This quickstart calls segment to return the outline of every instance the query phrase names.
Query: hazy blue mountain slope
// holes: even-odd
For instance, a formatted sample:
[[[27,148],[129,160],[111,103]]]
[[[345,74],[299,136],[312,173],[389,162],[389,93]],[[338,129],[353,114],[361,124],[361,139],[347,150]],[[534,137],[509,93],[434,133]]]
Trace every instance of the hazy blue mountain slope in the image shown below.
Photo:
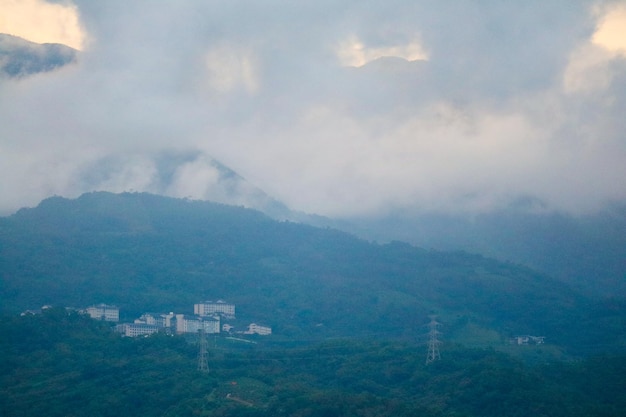
[[[561,213],[542,213],[530,212],[521,208],[513,208],[469,217],[460,215],[395,213],[387,218],[353,219],[337,226],[366,238],[380,241],[403,240],[419,246],[441,250],[462,250],[516,263],[521,263],[548,274],[589,294],[604,295],[626,294],[626,205],[613,205],[600,212],[588,215],[574,216]]]
[[[128,315],[148,310],[190,312],[192,303],[207,299],[224,298],[237,304],[240,316],[255,318],[273,326],[278,334],[300,338],[353,335],[417,337],[426,332],[424,325],[430,312],[438,312],[450,338],[468,328],[491,329],[504,337],[519,334],[544,335],[555,344],[589,350],[599,344],[619,344],[623,334],[623,305],[616,301],[611,305],[583,297],[563,284],[528,269],[469,254],[427,251],[399,242],[382,245],[373,244],[338,231],[273,220],[256,211],[212,203],[167,198],[146,194],[89,193],[73,201],[57,197],[45,200],[37,208],[21,210],[14,215],[0,220],[0,293],[3,308],[13,311],[48,304],[83,306],[99,302],[117,303]]]
[[[67,46],[59,44],[39,44],[22,39],[18,37],[6,34],[0,34],[0,73],[12,77],[20,77],[30,75],[35,73],[51,71],[72,62],[76,59],[77,51]]]
[[[138,164],[151,168],[145,174],[149,180],[144,190],[154,194],[214,201],[220,203],[257,209],[276,219],[292,218],[292,214],[286,206],[273,198],[233,170],[211,156],[196,150],[179,150],[170,149],[157,152],[137,154],[118,153],[109,154],[88,165],[77,174],[76,181],[82,190],[108,190],[111,183],[116,183],[120,172],[131,170]]]

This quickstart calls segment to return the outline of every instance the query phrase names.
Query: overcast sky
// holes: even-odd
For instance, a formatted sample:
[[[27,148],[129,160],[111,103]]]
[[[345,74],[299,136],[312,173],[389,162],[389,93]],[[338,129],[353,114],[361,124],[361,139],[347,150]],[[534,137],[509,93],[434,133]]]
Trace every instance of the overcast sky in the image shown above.
[[[172,196],[210,199],[216,173],[209,161],[214,157],[292,209],[331,216],[382,214],[395,209],[465,211],[491,210],[528,197],[551,209],[580,213],[595,210],[610,201],[626,201],[626,2],[565,0],[489,1],[466,0],[444,1],[234,1],[91,1],[0,0],[0,31],[38,42],[61,42],[82,50],[77,64],[52,72],[19,79],[0,79],[0,213],[6,214],[55,194],[71,197],[93,190],[161,192]],[[167,178],[164,183],[163,161],[169,161]]]

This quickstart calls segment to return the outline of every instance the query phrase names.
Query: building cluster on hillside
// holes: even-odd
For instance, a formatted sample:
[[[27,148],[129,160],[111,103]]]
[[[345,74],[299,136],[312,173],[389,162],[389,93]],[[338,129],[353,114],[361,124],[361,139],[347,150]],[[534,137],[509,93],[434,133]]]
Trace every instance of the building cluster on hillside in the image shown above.
[[[510,343],[512,344],[521,345],[537,345],[544,344],[545,342],[545,337],[543,336],[521,335],[523,336],[516,336],[510,339]]]
[[[221,332],[247,334],[270,335],[272,331],[271,327],[263,326],[253,323],[249,324],[245,331],[235,331],[235,327],[222,321],[236,319],[234,304],[219,300],[215,302],[210,301],[194,304],[194,315],[178,314],[172,312],[168,313],[145,313],[131,323],[121,323],[116,326],[116,330],[125,336],[134,337],[147,335],[159,332],[165,332],[171,334],[180,334],[197,333],[201,330],[206,334],[220,334]],[[119,307],[102,304],[89,307],[83,311],[94,319],[113,322],[119,322]]]
[[[90,306],[84,310],[84,313],[97,320],[115,322],[119,322],[119,308],[115,306],[112,306],[104,304],[100,304],[98,305]]]

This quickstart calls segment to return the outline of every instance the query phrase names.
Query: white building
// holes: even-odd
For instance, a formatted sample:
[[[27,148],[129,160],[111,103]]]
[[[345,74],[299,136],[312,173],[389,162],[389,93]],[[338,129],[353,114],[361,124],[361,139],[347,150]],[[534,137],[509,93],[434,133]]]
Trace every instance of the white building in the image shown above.
[[[271,327],[263,326],[253,323],[252,323],[248,326],[248,330],[244,333],[248,334],[271,335],[272,331]]]
[[[219,316],[210,317],[188,316],[181,314],[176,314],[176,333],[197,333],[203,327],[205,334],[215,334],[220,333],[220,320]]]
[[[523,345],[527,345],[532,344],[537,345],[546,343],[545,342],[545,338],[546,337],[542,336],[522,335],[524,336],[515,336],[511,341],[512,344]]]
[[[156,325],[152,325],[143,323],[124,323],[116,326],[117,331],[125,336],[130,337],[135,337],[139,336],[148,335],[158,332],[162,327]]]
[[[119,308],[115,306],[112,306],[104,304],[100,304],[96,306],[90,306],[85,310],[88,315],[93,318],[98,320],[114,322],[119,322]]]
[[[165,314],[145,313],[137,319],[134,320],[134,323],[141,324],[141,323],[150,325],[154,325],[160,327],[164,327],[168,328],[172,326],[172,322],[175,316],[173,313]]]
[[[233,304],[227,303],[221,300],[215,302],[211,301],[206,301],[203,303],[194,304],[194,314],[202,317],[207,316],[212,316],[218,314],[228,317],[235,318],[235,305]]]

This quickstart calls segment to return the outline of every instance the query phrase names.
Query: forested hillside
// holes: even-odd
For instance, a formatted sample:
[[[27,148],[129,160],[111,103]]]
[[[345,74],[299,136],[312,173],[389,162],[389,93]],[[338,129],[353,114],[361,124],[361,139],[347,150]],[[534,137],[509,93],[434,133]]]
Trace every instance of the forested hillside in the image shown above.
[[[141,339],[120,338],[102,323],[63,309],[49,309],[38,315],[2,317],[0,325],[0,414],[9,417],[44,415],[51,417],[82,416],[273,416],[465,416],[469,417],[532,416],[567,417],[622,416],[626,405],[626,357],[608,356],[589,358],[581,361],[528,365],[490,349],[467,349],[449,345],[443,348],[441,361],[425,366],[423,349],[410,343],[339,340],[288,348],[268,342],[240,345],[210,344],[208,374],[196,370],[197,341],[176,336],[155,335]]]
[[[561,283],[522,266],[494,261],[477,255],[429,251],[398,242],[382,245],[374,244],[334,230],[316,228],[295,223],[274,221],[258,212],[238,207],[133,193],[120,194],[91,193],[74,200],[57,197],[47,199],[34,209],[25,209],[0,220],[0,295],[4,312],[17,312],[46,304],[79,307],[101,302],[117,304],[126,318],[147,311],[173,311],[190,314],[192,304],[206,299],[225,299],[236,304],[241,317],[252,317],[272,326],[277,337],[304,339],[350,336],[419,341],[427,330],[428,314],[437,313],[446,339],[472,346],[505,345],[508,337],[523,334],[545,336],[549,345],[577,354],[620,349],[624,346],[624,302],[619,299],[594,299],[585,297]]]
[[[361,236],[382,241],[398,239],[420,246],[442,250],[463,250],[503,260],[511,260],[531,267],[590,294],[604,295],[626,293],[626,205],[614,203],[595,213],[575,215],[559,212],[532,210],[532,201],[505,209],[474,215],[457,215],[437,213],[423,214],[395,212],[387,218],[355,219],[337,225],[345,230],[351,230]]]

